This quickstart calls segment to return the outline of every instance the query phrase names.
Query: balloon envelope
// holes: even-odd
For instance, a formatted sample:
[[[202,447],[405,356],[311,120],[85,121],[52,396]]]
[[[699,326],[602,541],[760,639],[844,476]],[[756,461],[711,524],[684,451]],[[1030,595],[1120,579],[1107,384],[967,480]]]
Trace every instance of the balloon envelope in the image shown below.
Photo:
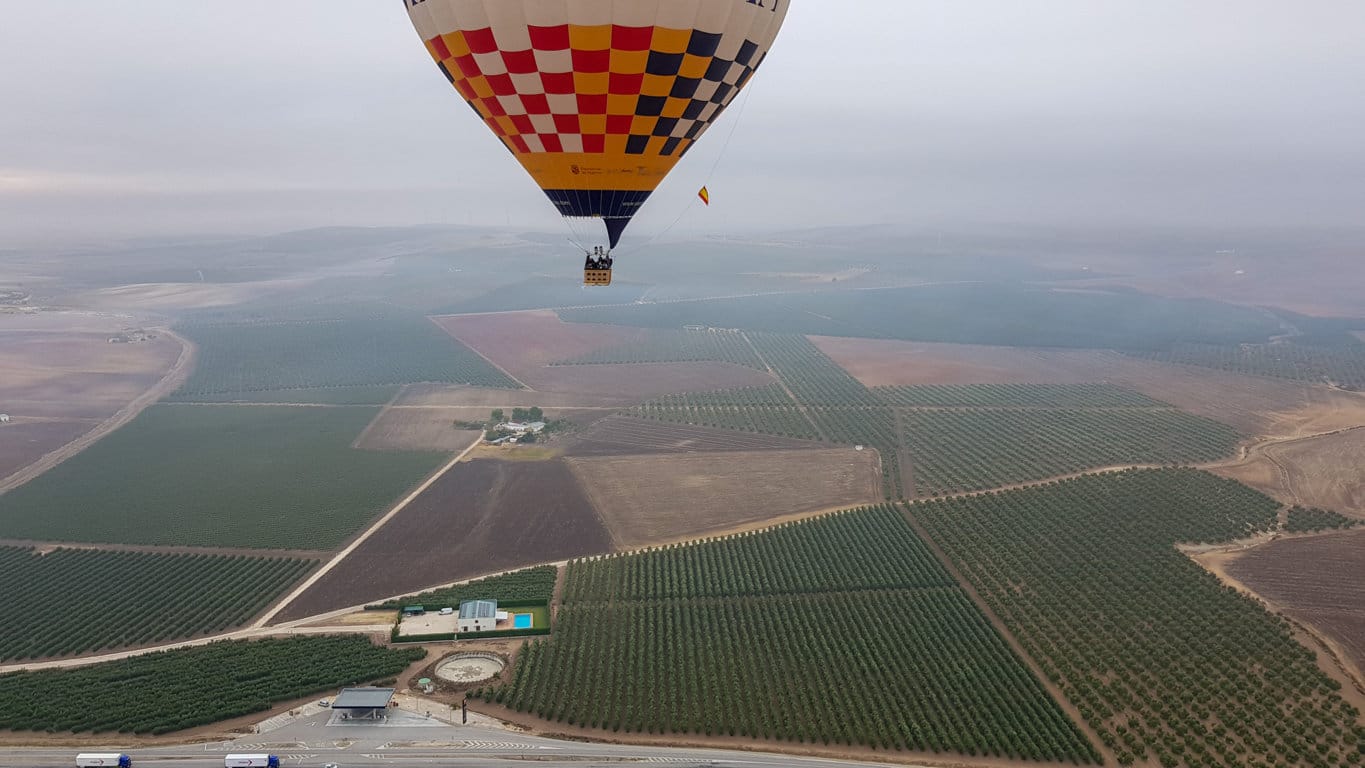
[[[761,65],[785,18],[788,0],[405,0],[411,20],[442,73],[539,185],[564,217],[603,218],[613,248],[631,219],[662,180],[724,110]]]

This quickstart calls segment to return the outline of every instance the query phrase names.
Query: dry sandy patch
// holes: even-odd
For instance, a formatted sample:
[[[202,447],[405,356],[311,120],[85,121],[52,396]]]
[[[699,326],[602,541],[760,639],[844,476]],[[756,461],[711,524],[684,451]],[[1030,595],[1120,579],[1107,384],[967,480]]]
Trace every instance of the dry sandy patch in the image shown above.
[[[1212,470],[1217,474],[1237,480],[1286,503],[1326,509],[1365,519],[1365,430],[1361,428],[1338,433],[1280,443],[1272,443],[1254,447],[1244,462]]]
[[[456,417],[450,410],[438,408],[401,408],[387,407],[371,422],[354,443],[355,448],[365,450],[392,451],[434,451],[457,452],[465,449],[479,436],[480,432],[457,429],[453,423]]]
[[[882,499],[878,458],[875,452],[844,448],[814,450],[695,453],[566,458],[619,548],[637,548],[748,527],[818,511],[878,502]]]

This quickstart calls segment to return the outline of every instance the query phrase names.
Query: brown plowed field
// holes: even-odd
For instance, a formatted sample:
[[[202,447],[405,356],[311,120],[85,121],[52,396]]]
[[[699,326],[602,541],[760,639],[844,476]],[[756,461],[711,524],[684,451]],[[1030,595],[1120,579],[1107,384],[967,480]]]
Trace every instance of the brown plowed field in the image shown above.
[[[877,453],[841,448],[812,450],[691,453],[567,459],[620,548],[635,548],[750,527],[821,510],[878,502],[882,497]]]
[[[18,421],[0,425],[0,478],[6,477],[31,463],[38,458],[68,443],[96,426],[98,422],[94,420],[71,420],[67,421]]]
[[[457,416],[446,409],[434,408],[398,408],[390,407],[384,409],[356,440],[354,447],[365,450],[397,450],[458,452],[469,446],[481,434],[476,431],[457,430],[452,424]]]
[[[0,412],[9,414],[14,421],[0,427],[0,480],[88,432],[150,389],[176,363],[182,348],[176,340],[164,337],[141,343],[110,344],[107,339],[121,331],[122,323],[98,317],[80,319],[79,330],[70,330],[75,320],[62,315],[38,316],[0,316]]]
[[[1215,469],[1215,473],[1240,481],[1286,503],[1327,509],[1365,519],[1365,429],[1355,429],[1345,432],[1255,447],[1244,462]]]
[[[1325,432],[1365,424],[1365,395],[1299,382],[1234,374],[1215,370],[1147,361],[1112,352],[1096,350],[1035,349],[825,337],[811,337],[814,343],[867,386],[991,383],[1085,383],[1106,382],[1132,389],[1191,413],[1224,422],[1249,435],[1295,436]]]
[[[276,617],[276,621],[288,621],[490,573],[539,563],[610,552],[611,540],[573,474],[562,461],[526,462],[475,460],[458,464]]]
[[[1365,680],[1365,529],[1309,537],[1282,539],[1251,550],[1226,566],[1227,573],[1289,615],[1316,628],[1336,643],[1356,668],[1358,679]]]
[[[572,443],[565,453],[572,457],[616,456],[654,453],[727,452],[777,450],[827,449],[829,444],[772,436],[704,427],[666,423],[624,416],[612,416],[596,422],[589,428],[572,436]]]
[[[539,393],[571,394],[580,406],[624,405],[665,394],[770,385],[773,377],[758,370],[727,363],[673,363],[622,365],[554,366],[549,363],[570,359],[607,346],[616,346],[645,337],[650,331],[604,325],[563,323],[554,313],[541,311],[485,315],[447,316],[433,319],[448,332]]]

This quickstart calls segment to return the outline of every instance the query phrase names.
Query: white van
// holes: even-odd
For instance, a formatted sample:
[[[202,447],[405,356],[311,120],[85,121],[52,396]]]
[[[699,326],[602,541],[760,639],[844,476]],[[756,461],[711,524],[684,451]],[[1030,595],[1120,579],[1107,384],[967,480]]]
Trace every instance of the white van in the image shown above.
[[[454,614],[454,609],[450,607],[440,609],[440,615],[446,616]]]

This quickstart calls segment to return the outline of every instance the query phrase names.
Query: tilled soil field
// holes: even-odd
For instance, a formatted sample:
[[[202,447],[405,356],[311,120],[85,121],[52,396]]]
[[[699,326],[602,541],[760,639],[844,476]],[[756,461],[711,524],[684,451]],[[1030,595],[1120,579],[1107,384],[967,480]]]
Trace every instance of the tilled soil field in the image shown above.
[[[0,425],[0,478],[4,478],[33,462],[40,457],[66,444],[95,427],[95,420],[49,421],[16,422]]]
[[[580,406],[627,405],[664,394],[771,385],[773,378],[762,371],[728,363],[664,363],[617,365],[554,366],[550,363],[577,357],[600,348],[621,345],[644,338],[650,331],[605,325],[563,323],[552,311],[439,317],[434,320],[449,333],[539,393],[572,394]]]
[[[182,351],[179,342],[165,337],[138,343],[108,343],[120,326],[111,324],[108,331],[68,330],[61,326],[66,319],[35,317],[0,317],[0,412],[10,415],[13,422],[0,426],[0,480],[86,434],[153,387],[174,364]]]
[[[620,548],[637,548],[769,523],[811,512],[878,502],[882,499],[877,452],[840,449],[685,453],[567,459]]]
[[[1317,628],[1337,643],[1356,667],[1358,677],[1365,680],[1365,529],[1302,538],[1282,539],[1252,550],[1226,566],[1230,575],[1293,617]]]
[[[562,461],[518,462],[476,460],[457,464],[423,494],[276,617],[282,622],[487,574],[539,563],[610,552],[611,540],[573,474]]]
[[[774,436],[654,421],[623,416],[611,416],[574,435],[566,454],[572,457],[616,456],[655,453],[686,453],[693,452],[828,449],[827,444]]]

